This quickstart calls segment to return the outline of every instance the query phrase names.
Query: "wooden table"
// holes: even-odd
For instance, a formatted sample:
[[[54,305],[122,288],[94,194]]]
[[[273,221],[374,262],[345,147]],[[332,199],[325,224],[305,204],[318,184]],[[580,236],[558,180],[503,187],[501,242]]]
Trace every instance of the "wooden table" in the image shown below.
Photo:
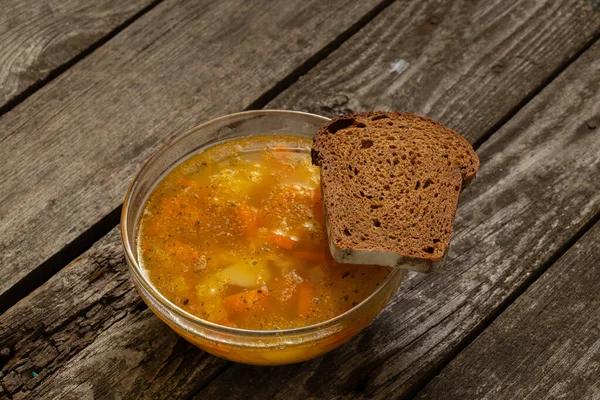
[[[596,0],[393,1],[389,0],[289,1],[193,0],[3,0],[0,10],[0,399],[266,398],[575,399],[600,399],[600,40],[600,2]],[[166,327],[141,301],[129,279],[118,232],[119,214],[126,188],[144,159],[172,137],[208,119],[236,111],[263,107],[302,110],[330,116],[346,112],[377,109],[407,110],[435,118],[462,133],[476,147],[482,163],[478,177],[462,196],[447,266],[432,275],[411,274],[389,305],[367,329],[341,348],[318,359],[296,365],[268,368],[234,364],[197,350]]]

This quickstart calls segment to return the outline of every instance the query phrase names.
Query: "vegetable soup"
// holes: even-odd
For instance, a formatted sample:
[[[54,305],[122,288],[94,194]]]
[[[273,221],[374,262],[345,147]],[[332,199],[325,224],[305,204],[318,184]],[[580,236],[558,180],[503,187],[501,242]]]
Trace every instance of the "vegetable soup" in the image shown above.
[[[137,233],[138,258],[153,285],[167,298],[189,313],[217,324],[246,329],[267,330],[296,328],[323,322],[343,313],[367,298],[388,276],[390,268],[374,266],[359,266],[337,263],[330,256],[321,199],[319,169],[311,164],[310,152],[311,140],[305,137],[287,135],[265,136],[236,139],[215,145],[191,157],[168,173],[152,192],[144,207]]]

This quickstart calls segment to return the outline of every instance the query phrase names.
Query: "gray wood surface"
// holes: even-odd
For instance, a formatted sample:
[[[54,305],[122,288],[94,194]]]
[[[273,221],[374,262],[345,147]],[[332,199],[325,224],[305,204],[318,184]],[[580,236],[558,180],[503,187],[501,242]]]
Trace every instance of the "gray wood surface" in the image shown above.
[[[278,3],[260,2],[254,4],[240,0],[214,1],[170,0],[158,5],[111,40],[8,113],[0,118],[0,243],[0,298],[11,287],[121,204],[126,188],[144,159],[175,134],[180,133],[209,118],[243,109],[289,75],[302,63],[320,51],[372,10],[381,0],[328,2],[297,0]],[[306,31],[320,33],[308,37]]]
[[[600,182],[593,178],[600,173],[599,143],[592,119],[599,115],[598,60],[600,45],[595,45],[484,145],[480,152],[483,164],[479,176],[463,194],[448,264],[444,269],[430,276],[411,275],[392,302],[370,327],[342,348],[321,358],[299,365],[275,368],[260,368],[235,365],[210,357],[182,342],[141,305],[127,278],[116,230],[28,297],[0,317],[0,354],[6,354],[0,384],[14,392],[24,390],[23,398],[62,396],[74,389],[80,398],[98,392],[126,398],[142,395],[137,389],[144,387],[157,397],[170,398],[174,389],[178,395],[198,394],[199,398],[240,397],[325,397],[358,398],[376,395],[382,398],[409,393],[488,320],[504,301],[536,271],[594,215],[600,211]],[[50,357],[44,355],[51,345],[57,351]],[[39,376],[28,374],[32,364]]]
[[[600,222],[587,233],[571,249],[522,295],[474,342],[445,368],[419,395],[419,399],[536,399],[600,399]]]
[[[0,20],[0,109],[33,85],[46,78],[52,71],[68,62],[142,10],[154,2],[151,0],[133,0],[129,1],[107,0],[92,1],[70,0],[52,0],[48,1],[28,0],[4,0],[1,5]]]

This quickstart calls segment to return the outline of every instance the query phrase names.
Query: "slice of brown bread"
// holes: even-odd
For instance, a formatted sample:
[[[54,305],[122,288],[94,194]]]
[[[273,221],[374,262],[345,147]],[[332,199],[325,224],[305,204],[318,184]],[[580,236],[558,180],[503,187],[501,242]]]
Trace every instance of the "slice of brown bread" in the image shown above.
[[[428,272],[443,261],[449,245],[454,217],[460,192],[474,177],[479,166],[479,160],[471,145],[459,134],[435,121],[409,113],[383,112],[367,112],[341,116],[331,121],[317,132],[314,139],[312,153],[313,163],[321,167],[321,182],[331,254],[338,262],[360,264],[382,265]]]

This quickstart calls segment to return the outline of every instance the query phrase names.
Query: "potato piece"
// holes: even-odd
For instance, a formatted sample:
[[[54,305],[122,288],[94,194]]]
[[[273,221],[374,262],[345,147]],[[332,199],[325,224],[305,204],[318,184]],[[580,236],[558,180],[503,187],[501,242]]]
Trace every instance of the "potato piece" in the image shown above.
[[[258,263],[257,261],[256,265],[241,263],[234,264],[219,272],[217,275],[226,280],[228,284],[234,285],[246,288],[254,288],[266,284],[270,279],[270,272],[265,263]]]

